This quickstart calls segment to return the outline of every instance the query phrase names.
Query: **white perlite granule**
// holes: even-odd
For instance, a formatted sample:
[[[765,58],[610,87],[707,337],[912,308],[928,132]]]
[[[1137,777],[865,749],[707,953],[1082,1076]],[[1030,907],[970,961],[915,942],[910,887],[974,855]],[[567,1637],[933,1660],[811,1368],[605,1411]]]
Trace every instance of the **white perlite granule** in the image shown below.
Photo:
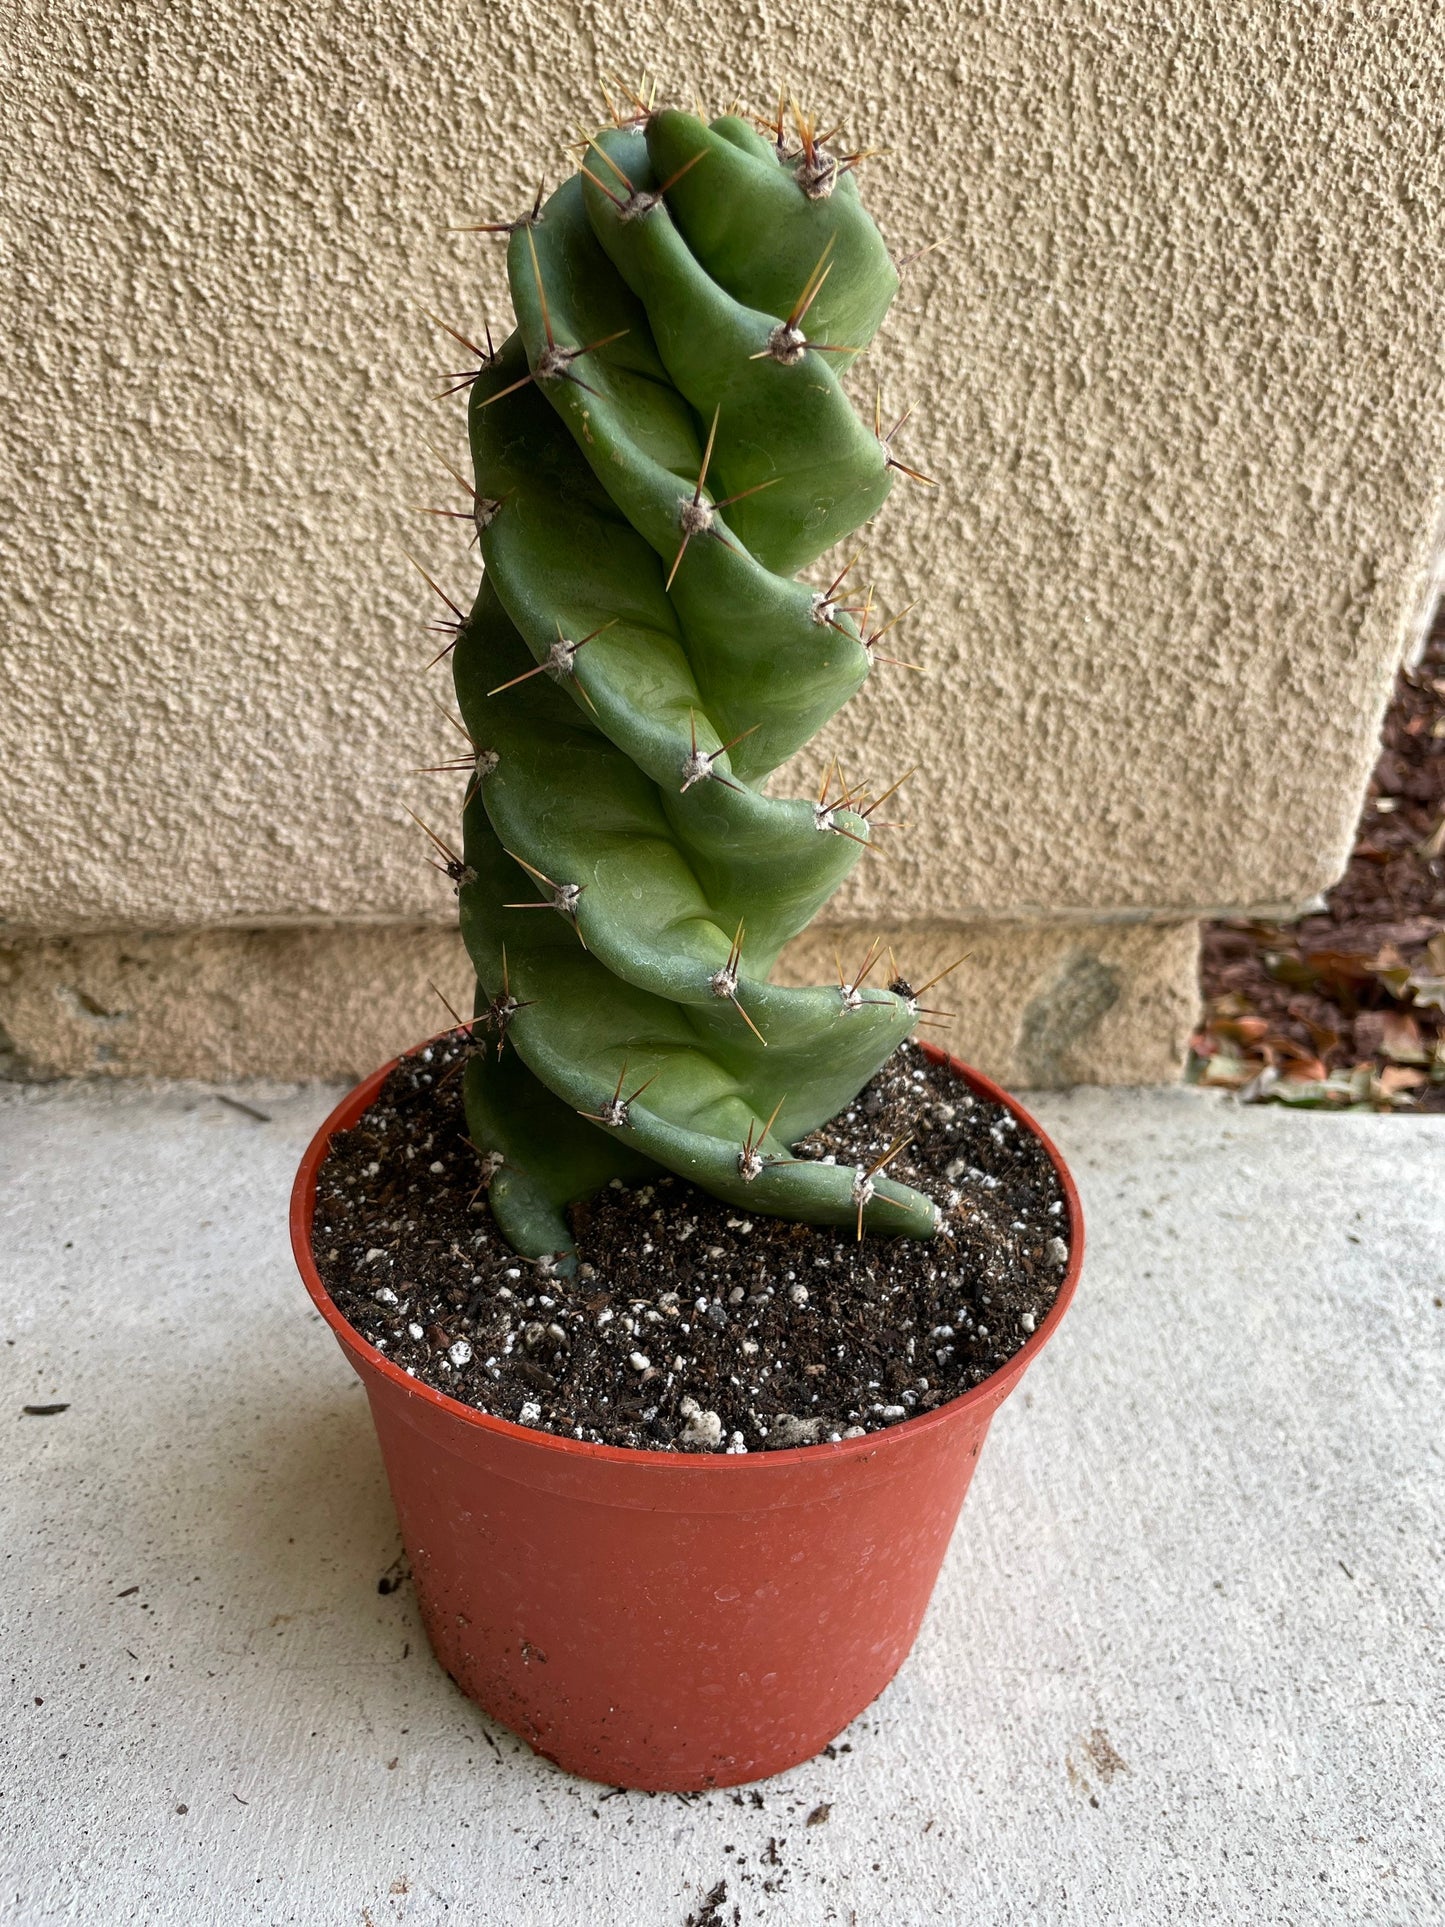
[[[678,1435],[678,1442],[693,1449],[715,1450],[722,1441],[722,1421],[715,1411],[702,1409],[696,1400],[685,1396],[680,1402],[679,1411],[685,1422]]]
[[[790,1414],[780,1414],[771,1421],[768,1434],[768,1441],[771,1446],[787,1448],[803,1446],[817,1442],[824,1423],[820,1418],[804,1418]]]

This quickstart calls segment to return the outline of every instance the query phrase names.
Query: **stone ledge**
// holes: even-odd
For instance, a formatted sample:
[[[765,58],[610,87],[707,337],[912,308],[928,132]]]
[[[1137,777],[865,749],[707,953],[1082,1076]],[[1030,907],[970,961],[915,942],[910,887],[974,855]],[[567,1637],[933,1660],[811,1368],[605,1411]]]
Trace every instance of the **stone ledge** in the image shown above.
[[[0,947],[0,1039],[9,1076],[26,1079],[84,1076],[355,1078],[448,1021],[433,982],[463,1015],[470,1009],[470,971],[456,931],[427,925],[331,926],[99,935]],[[1197,1006],[1195,924],[943,925],[881,933],[918,984],[966,953],[966,960],[930,998],[958,1014],[950,1029],[926,1032],[1004,1083],[1023,1088],[1081,1083],[1156,1083],[1179,1076]],[[850,926],[809,931],[785,955],[778,976],[792,983],[833,979],[835,948],[854,969],[874,932]]]
[[[1078,1084],[1148,1084],[1172,1082],[1181,1075],[1198,1009],[1198,926],[1194,923],[991,923],[923,926],[882,933],[912,983],[923,984],[961,957],[965,959],[924,1001],[955,1014],[947,1028],[922,1032],[1010,1088],[1058,1088]],[[807,931],[784,955],[777,975],[785,982],[829,981],[837,976],[836,950],[850,973],[858,968],[873,933],[865,927]]]

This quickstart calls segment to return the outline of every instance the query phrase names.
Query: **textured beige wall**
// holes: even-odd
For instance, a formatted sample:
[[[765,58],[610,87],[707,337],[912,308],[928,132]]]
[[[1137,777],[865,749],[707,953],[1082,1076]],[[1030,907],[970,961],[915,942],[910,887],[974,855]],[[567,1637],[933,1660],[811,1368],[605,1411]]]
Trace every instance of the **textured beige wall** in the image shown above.
[[[884,670],[828,738],[874,779],[921,761],[911,812],[921,824],[891,866],[865,864],[833,915],[862,922],[1097,921],[1303,899],[1341,865],[1392,663],[1425,578],[1445,462],[1441,359],[1444,40],[1434,0],[1381,4],[900,0],[718,0],[706,9],[645,0],[550,8],[504,0],[359,0],[353,5],[18,0],[0,109],[7,351],[0,361],[5,699],[0,718],[0,929],[12,935],[449,916],[402,802],[445,820],[455,801],[444,779],[413,776],[446,743],[425,662],[427,594],[400,558],[408,542],[459,592],[473,587],[468,554],[404,505],[447,498],[423,441],[461,449],[461,404],[428,401],[434,372],[457,364],[421,308],[471,330],[504,317],[498,250],[444,226],[513,210],[560,170],[559,136],[588,111],[598,73],[652,66],[677,93],[768,102],[780,77],[892,153],[871,169],[870,200],[898,251],[947,242],[918,266],[859,383],[920,407],[907,449],[941,486],[897,493],[868,553],[893,604],[923,598],[905,633],[929,679]]]
[[[155,1075],[211,1078],[269,1076],[354,1078],[449,1022],[429,978],[460,1012],[470,1008],[469,969],[457,932],[433,926],[358,930],[333,927],[289,930],[217,930],[51,939],[0,949],[0,1076]],[[897,932],[901,960],[920,983],[967,952],[966,961],[926,1001],[957,1013],[948,1029],[926,1033],[997,1078],[1018,1088],[1072,1084],[1165,1081],[1177,1075],[1195,1013],[1192,978],[1197,942],[1195,925],[991,926]],[[832,933],[812,931],[784,960],[782,975],[794,981],[826,980],[834,971]],[[845,961],[856,967],[862,943],[854,932],[844,937]]]

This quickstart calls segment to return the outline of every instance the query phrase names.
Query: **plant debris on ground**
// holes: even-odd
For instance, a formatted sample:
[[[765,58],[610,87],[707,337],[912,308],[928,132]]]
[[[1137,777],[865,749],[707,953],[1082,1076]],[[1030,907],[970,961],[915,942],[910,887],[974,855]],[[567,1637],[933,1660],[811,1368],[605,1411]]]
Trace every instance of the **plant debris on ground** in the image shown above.
[[[1204,926],[1202,952],[1203,1024],[1193,1039],[1189,1077],[1198,1083],[1235,1090],[1244,1101],[1278,1101],[1313,1107],[1445,1111],[1445,614],[1443,608],[1418,668],[1400,672],[1348,869],[1315,911],[1290,924],[1234,920]]]
[[[975,1096],[951,1071],[905,1043],[844,1113],[795,1147],[795,1154],[867,1167],[906,1138],[887,1168],[938,1199],[946,1218],[937,1239],[880,1238],[743,1212],[668,1173],[635,1185],[614,1184],[572,1211],[580,1258],[574,1278],[519,1258],[493,1224],[461,1103],[461,1069],[469,1051],[490,1046],[457,1031],[401,1062],[353,1130],[337,1135],[319,1175],[312,1244],[323,1283],[353,1327],[407,1373],[477,1408],[535,1428],[608,1445],[734,1453],[816,1444],[876,1431],[961,1395],[1007,1362],[1045,1319],[1067,1267],[1069,1224],[1060,1179],[1043,1145],[1001,1105]]]

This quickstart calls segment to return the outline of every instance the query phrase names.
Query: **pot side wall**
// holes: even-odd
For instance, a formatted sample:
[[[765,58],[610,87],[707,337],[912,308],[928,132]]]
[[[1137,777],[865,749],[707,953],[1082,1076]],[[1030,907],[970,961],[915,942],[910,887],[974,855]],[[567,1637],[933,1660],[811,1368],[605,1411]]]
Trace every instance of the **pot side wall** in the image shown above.
[[[366,1388],[428,1635],[439,1660],[462,1690],[566,1770],[594,1779],[658,1790],[688,1790],[758,1779],[809,1758],[879,1694],[911,1650],[992,1417],[1066,1316],[1084,1260],[1084,1226],[1077,1192],[1057,1150],[1012,1097],[953,1058],[950,1067],[977,1094],[1006,1105],[1051,1157],[1064,1195],[1070,1258],[1051,1310],[1016,1355],[982,1384],[927,1413],[860,1438],[745,1456],[617,1449],[540,1432],[480,1413],[421,1383],[357,1335],[326,1292],[311,1256],[316,1182],[332,1136],[366,1111],[392,1066],[383,1065],[343,1099],[306,1150],[292,1191],[291,1241],[305,1286]]]

